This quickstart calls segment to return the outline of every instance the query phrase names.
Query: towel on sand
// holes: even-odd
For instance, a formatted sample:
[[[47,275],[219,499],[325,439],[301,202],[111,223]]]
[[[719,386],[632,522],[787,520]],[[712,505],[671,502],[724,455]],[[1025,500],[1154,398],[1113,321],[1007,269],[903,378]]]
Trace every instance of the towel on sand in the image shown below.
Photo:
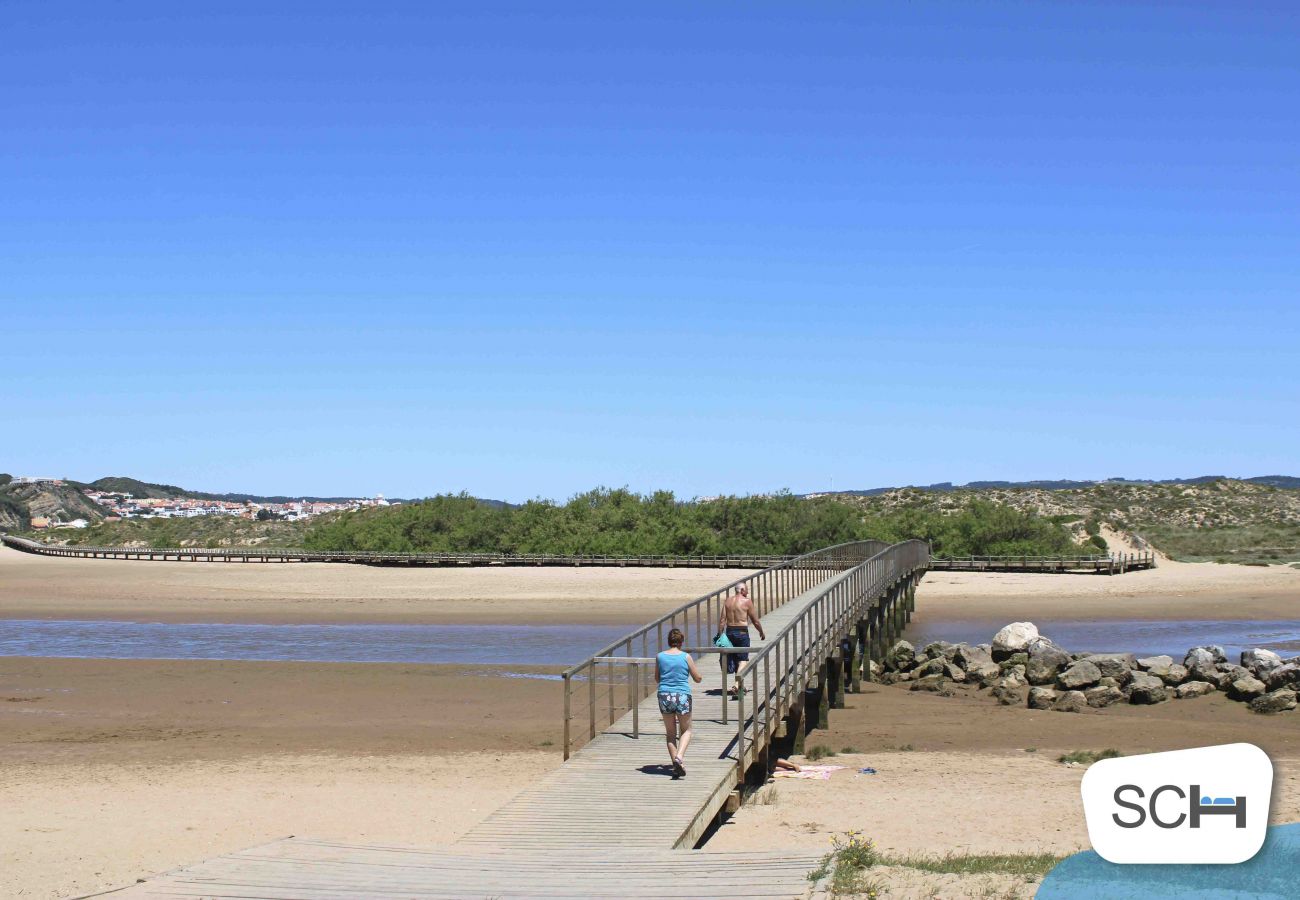
[[[836,765],[805,765],[798,771],[779,769],[773,773],[773,778],[788,778],[822,780],[828,780],[832,772],[847,767]]]

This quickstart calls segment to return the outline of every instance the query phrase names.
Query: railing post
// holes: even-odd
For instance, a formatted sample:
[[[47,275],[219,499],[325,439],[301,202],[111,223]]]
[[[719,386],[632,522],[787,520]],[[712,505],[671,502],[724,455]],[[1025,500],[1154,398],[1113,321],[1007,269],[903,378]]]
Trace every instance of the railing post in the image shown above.
[[[589,701],[590,739],[594,740],[596,735],[596,674],[598,670],[598,664],[593,662],[588,667]]]
[[[632,669],[632,675],[629,681],[629,704],[631,708],[633,720],[633,737],[639,740],[639,704],[640,682],[640,661],[630,662]]]
[[[738,725],[737,734],[737,771],[738,785],[743,785],[744,777],[745,733],[744,692],[737,692],[737,705],[738,709],[737,718]]]
[[[563,739],[564,743],[563,752],[563,759],[567,761],[570,755],[571,690],[571,678],[570,673],[566,671],[563,675],[564,689],[564,708]]]

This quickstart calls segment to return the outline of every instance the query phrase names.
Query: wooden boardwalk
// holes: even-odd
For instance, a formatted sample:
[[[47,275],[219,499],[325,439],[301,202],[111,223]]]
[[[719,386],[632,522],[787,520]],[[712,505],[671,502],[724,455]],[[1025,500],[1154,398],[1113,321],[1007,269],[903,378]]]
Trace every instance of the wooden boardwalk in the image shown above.
[[[693,850],[713,825],[742,802],[749,788],[764,784],[778,754],[801,751],[807,728],[825,726],[829,708],[843,705],[845,691],[856,689],[865,664],[901,634],[914,606],[914,589],[929,560],[927,545],[914,541],[890,546],[873,541],[842,545],[790,560],[743,579],[761,615],[767,639],[755,642],[743,672],[747,692],[738,700],[726,700],[718,650],[709,644],[723,601],[739,581],[665,615],[565,672],[564,764],[524,790],[449,847],[423,850],[290,839],[192,866],[119,892],[128,897],[296,898],[327,900],[349,897],[579,898],[688,896],[693,897],[805,897],[813,890],[806,878],[819,859],[774,848],[751,854],[712,854]],[[672,779],[654,691],[652,657],[671,627],[683,628],[705,681],[695,687],[694,733],[684,779]]]
[[[687,897],[709,900],[733,898],[799,898],[811,892],[806,874],[818,865],[818,858],[775,850],[749,853],[686,853],[671,851],[574,850],[561,852],[523,852],[511,849],[472,851],[461,848],[422,849],[390,846],[371,846],[300,839],[287,839],[203,862],[113,893],[112,898],[163,900],[186,898],[256,898],[263,900],[348,900],[371,897],[453,900],[489,898],[504,900],[557,900],[606,897],[647,898]]]
[[[236,548],[175,548],[72,546],[51,545],[7,534],[0,534],[0,542],[12,549],[43,556],[91,559],[172,562],[279,564],[304,563],[328,563],[402,567],[620,567],[761,569],[779,564],[790,557],[776,555],[729,555],[683,556],[648,555],[630,556],[480,553],[394,553],[370,551],[317,551],[258,547]]]
[[[929,569],[936,571],[1064,573],[1116,575],[1138,570],[1155,568],[1157,564],[1155,553],[1149,552],[1128,553],[1099,556],[994,556],[936,557],[931,559]]]
[[[687,754],[687,778],[672,780],[665,745],[665,730],[653,691],[639,705],[640,737],[634,735],[632,711],[624,714],[573,755],[565,765],[548,774],[466,834],[461,843],[534,849],[585,847],[598,835],[602,846],[691,849],[717,817],[741,779],[741,769],[737,761],[738,703],[728,700],[728,722],[723,723],[723,672],[713,656],[696,659],[704,681],[694,687],[693,738]],[[767,634],[774,635],[805,612],[830,587],[847,576],[840,573],[761,617]],[[768,645],[752,633],[755,653]],[[647,674],[653,678],[653,665],[647,665]]]

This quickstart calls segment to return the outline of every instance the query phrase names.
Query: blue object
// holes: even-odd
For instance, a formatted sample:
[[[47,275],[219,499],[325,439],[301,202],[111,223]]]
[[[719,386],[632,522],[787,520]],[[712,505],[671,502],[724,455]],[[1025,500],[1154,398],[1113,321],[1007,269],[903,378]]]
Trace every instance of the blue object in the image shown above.
[[[658,692],[690,693],[688,656],[684,653],[663,651],[658,654],[657,659],[659,670],[659,679]]]
[[[863,767],[858,770],[859,774],[867,774],[872,775],[877,774],[877,770],[871,767]]]
[[[1123,865],[1106,862],[1094,851],[1081,852],[1065,859],[1048,873],[1035,896],[1037,900],[1187,900],[1190,896],[1202,900],[1245,900],[1249,898],[1278,899],[1296,897],[1295,874],[1300,868],[1300,823],[1270,827],[1262,849],[1250,860],[1236,865],[1184,864]]]

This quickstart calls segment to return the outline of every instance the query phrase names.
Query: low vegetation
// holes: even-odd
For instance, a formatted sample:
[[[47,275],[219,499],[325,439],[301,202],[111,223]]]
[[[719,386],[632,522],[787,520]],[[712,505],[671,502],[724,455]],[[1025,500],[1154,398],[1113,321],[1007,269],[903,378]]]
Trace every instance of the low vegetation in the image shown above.
[[[809,873],[808,880],[817,883],[830,876],[830,891],[832,895],[863,894],[874,896],[880,892],[879,886],[866,880],[868,871],[882,861],[872,839],[862,837],[860,832],[852,831],[832,838],[833,850],[823,858],[818,868]]]
[[[1037,487],[989,487],[936,491],[908,488],[867,496],[843,497],[870,517],[909,512],[954,516],[975,503],[992,503],[1035,515],[1053,525],[1069,530],[1078,542],[1100,552],[1108,548],[1100,527],[1106,525],[1147,543],[1177,560],[1274,563],[1300,560],[1300,493],[1289,479],[1276,479],[1278,484],[1218,478],[1189,483],[1152,484],[1117,481],[1057,489]]]
[[[920,855],[888,856],[880,857],[883,864],[911,868],[934,873],[963,875],[982,874],[999,874],[1029,877],[1042,877],[1064,858],[1050,853],[996,854],[950,854],[938,857]]]
[[[1120,750],[1109,748],[1100,751],[1092,750],[1075,750],[1058,757],[1058,762],[1088,765],[1104,759],[1118,758],[1124,755]]]
[[[964,876],[987,875],[1011,876],[1030,881],[1042,878],[1065,857],[1050,853],[966,854],[949,853],[942,856],[915,854],[895,855],[880,852],[871,840],[862,836],[861,832],[851,831],[832,838],[832,850],[808,876],[809,881],[816,883],[828,878],[830,896],[883,896],[887,889],[882,880],[869,878],[873,871],[883,867],[907,868],[929,873]]]
[[[822,759],[837,756],[836,752],[828,746],[824,745],[815,745],[806,749],[805,758],[810,762],[816,762]]]
[[[643,496],[624,489],[599,489],[577,495],[563,504],[538,499],[518,507],[493,506],[464,495],[446,495],[396,507],[356,510],[310,528],[305,538],[308,549],[401,552],[480,552],[629,555],[797,554],[852,540],[877,539],[891,542],[916,537],[930,542],[937,554],[1042,554],[1079,553],[1079,548],[1067,529],[1033,514],[990,503],[974,503],[952,515],[908,509],[872,517],[835,498],[802,498],[787,494],[682,502],[666,490]]]

